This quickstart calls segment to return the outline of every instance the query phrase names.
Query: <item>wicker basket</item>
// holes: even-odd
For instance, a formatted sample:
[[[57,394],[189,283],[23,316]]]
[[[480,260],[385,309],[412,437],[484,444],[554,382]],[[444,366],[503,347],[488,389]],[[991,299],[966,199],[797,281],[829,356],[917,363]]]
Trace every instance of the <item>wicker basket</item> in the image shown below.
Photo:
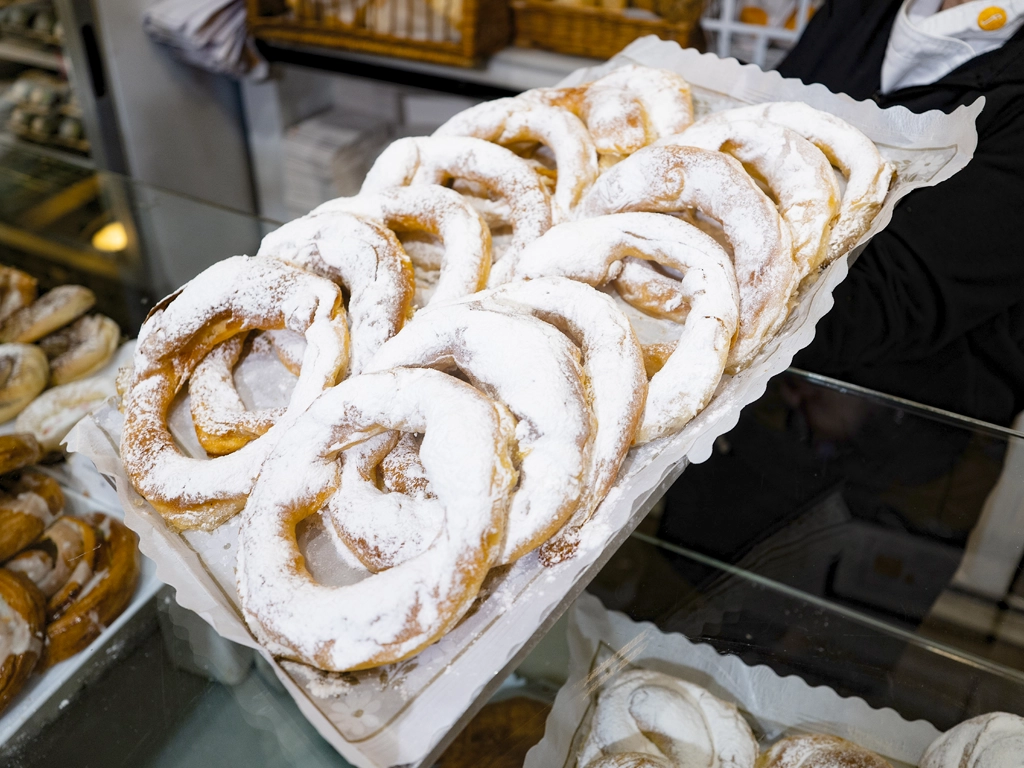
[[[483,57],[507,45],[511,36],[510,11],[506,0],[247,0],[248,27],[254,36],[272,42],[289,42],[344,49],[459,66],[474,66]]]
[[[685,47],[703,40],[698,22],[701,8],[700,2],[691,3],[692,11],[683,20],[672,22],[661,20],[634,18],[617,11],[591,7],[574,6],[540,0],[514,0],[512,4],[516,31],[515,44],[519,46],[539,48],[572,55],[606,59],[616,54],[635,39],[652,34],[666,40],[673,40]]]

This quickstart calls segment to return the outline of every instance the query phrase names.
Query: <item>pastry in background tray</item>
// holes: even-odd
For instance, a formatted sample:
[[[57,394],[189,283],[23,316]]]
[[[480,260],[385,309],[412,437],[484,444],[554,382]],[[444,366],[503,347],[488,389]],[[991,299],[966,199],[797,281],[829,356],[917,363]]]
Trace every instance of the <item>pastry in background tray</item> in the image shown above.
[[[51,388],[34,399],[16,418],[15,427],[19,433],[27,433],[33,435],[44,452],[56,451],[67,434],[84,416],[94,411],[109,398],[116,394],[116,387],[113,378],[96,376]]]
[[[112,358],[119,345],[121,332],[116,322],[102,315],[82,316],[95,304],[95,295],[86,287],[74,285],[59,286],[36,299],[36,280],[16,269],[0,266],[0,342],[0,392],[0,424],[9,421],[23,412],[50,386],[55,392],[65,385],[79,381],[103,368]],[[100,397],[100,385],[91,384],[49,396],[16,428],[35,434],[46,451],[56,450],[66,433],[86,413],[85,404],[97,405],[113,393],[113,387],[102,388],[110,392]]]
[[[552,707],[548,704],[521,696],[491,702],[484,706],[446,750],[436,764],[436,768],[519,768],[523,765],[527,751],[543,737],[546,718]]]
[[[892,768],[891,764],[880,756],[849,741],[835,736],[819,734],[807,734],[785,738],[776,743],[758,759],[757,768]]]
[[[920,768],[1020,768],[1024,763],[1024,718],[1004,712],[994,712],[969,719],[949,730],[929,746],[920,764]]]
[[[18,574],[0,569],[0,655],[0,713],[21,689],[35,666],[43,648],[44,598],[37,588],[24,577]]]
[[[690,768],[694,766],[728,766],[732,768],[753,768],[759,750],[750,727],[734,705],[717,698],[704,688],[660,672],[643,669],[633,669],[622,673],[605,686],[598,697],[589,733],[578,756],[577,768]]]

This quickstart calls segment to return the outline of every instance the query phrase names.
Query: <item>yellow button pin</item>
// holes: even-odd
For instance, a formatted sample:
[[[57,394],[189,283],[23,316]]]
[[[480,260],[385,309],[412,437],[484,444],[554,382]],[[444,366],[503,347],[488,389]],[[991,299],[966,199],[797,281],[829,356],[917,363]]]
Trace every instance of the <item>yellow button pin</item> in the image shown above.
[[[988,6],[979,13],[977,21],[979,28],[985,31],[992,31],[997,30],[1005,25],[1007,19],[1006,10],[997,6]]]

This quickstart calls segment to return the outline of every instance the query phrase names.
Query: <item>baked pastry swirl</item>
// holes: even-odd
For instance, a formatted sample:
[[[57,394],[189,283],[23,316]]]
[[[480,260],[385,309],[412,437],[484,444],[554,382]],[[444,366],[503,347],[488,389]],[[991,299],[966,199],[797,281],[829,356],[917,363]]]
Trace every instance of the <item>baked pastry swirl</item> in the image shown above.
[[[550,196],[544,183],[528,163],[508,149],[477,138],[440,136],[401,139],[391,144],[378,158],[366,177],[360,193],[377,193],[396,187],[430,184],[444,185],[455,180],[471,182],[504,202],[509,212],[512,238],[502,259],[513,257],[524,246],[541,235],[553,224]]]
[[[733,373],[746,367],[786,319],[789,309],[789,297],[796,271],[789,228],[779,215],[773,203],[755,184],[737,160],[722,153],[687,147],[657,146],[643,149],[605,173],[591,189],[581,206],[581,213],[588,217],[627,211],[677,212],[693,209],[719,222],[731,247],[740,300],[739,333],[730,351],[726,371]]]
[[[511,462],[514,421],[505,409],[467,384],[437,371],[396,369],[352,378],[326,391],[299,417],[265,464],[244,511],[239,531],[238,590],[243,614],[250,628],[273,654],[331,671],[367,668],[404,659],[432,643],[454,626],[470,607],[502,544],[505,514],[516,475]],[[318,511],[339,485],[338,453],[385,429],[423,434],[420,456],[431,477],[431,486],[445,512],[446,534],[435,538],[425,551],[392,568],[348,586],[330,587],[317,583],[307,569],[295,539],[295,525]]]
[[[137,585],[141,566],[137,537],[117,519],[100,513],[90,513],[81,519],[94,530],[96,545],[91,577],[82,587],[67,591],[64,600],[54,605],[54,611],[46,629],[46,645],[40,665],[45,669],[79,652],[97,638],[104,629],[122,613],[131,601]]]
[[[136,348],[131,383],[123,404],[125,416],[120,455],[131,483],[176,529],[215,527],[241,509],[269,449],[273,433],[283,431],[284,418],[264,435],[229,455],[207,460],[187,457],[176,444],[165,422],[172,400],[202,359],[219,343],[247,330],[287,328],[306,335],[307,348],[302,371],[291,397],[289,411],[297,413],[345,374],[348,336],[340,290],[333,282],[274,259],[235,257],[212,266],[159,305],[143,325]]]
[[[639,444],[678,432],[709,402],[722,376],[742,308],[742,294],[738,296],[734,273],[725,251],[710,237],[683,221],[659,214],[630,212],[559,225],[526,249],[518,260],[514,276],[528,280],[553,273],[601,287],[614,279],[624,258],[633,257],[654,261],[682,272],[681,297],[687,310],[678,340],[662,369],[655,373],[649,384],[643,419],[633,441]],[[615,167],[624,167],[631,159]]]
[[[584,454],[594,426],[578,349],[561,333],[548,324],[524,314],[492,311],[468,304],[449,304],[422,310],[410,324],[381,348],[366,370],[381,371],[401,367],[435,367],[464,374],[477,388],[509,408],[518,421],[516,459],[521,481],[511,501],[503,546],[497,562],[510,563],[541,545],[564,524],[580,503],[584,470]],[[351,514],[342,514],[333,498],[329,506],[335,525],[344,529]]]
[[[689,768],[693,766],[727,766],[731,768],[753,768],[759,749],[750,728],[735,706],[717,698],[704,688],[665,674],[645,669],[633,669],[620,674],[600,693],[591,723],[590,732],[580,752],[577,763],[578,768]]]
[[[30,304],[25,306],[13,313],[0,324],[0,342],[34,342],[70,323],[90,309],[95,303],[95,294],[84,286],[66,285],[54,288]]]
[[[37,280],[24,272],[10,267],[0,266],[0,322],[5,320],[16,311],[32,303],[37,295]]]

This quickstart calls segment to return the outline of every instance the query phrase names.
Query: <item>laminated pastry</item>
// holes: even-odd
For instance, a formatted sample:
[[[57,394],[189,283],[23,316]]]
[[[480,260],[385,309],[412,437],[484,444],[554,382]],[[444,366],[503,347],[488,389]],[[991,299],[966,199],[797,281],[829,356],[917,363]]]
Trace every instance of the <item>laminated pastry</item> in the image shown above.
[[[752,731],[735,706],[719,699],[702,687],[659,672],[643,669],[634,669],[621,673],[600,692],[590,726],[590,731],[578,756],[577,768],[689,768],[693,766],[727,766],[731,768],[753,768],[759,751]]]
[[[117,519],[100,513],[92,513],[81,518],[94,530],[96,545],[91,577],[80,588],[72,590],[64,602],[54,605],[54,611],[46,628],[46,645],[40,665],[45,669],[70,657],[88,646],[112,622],[124,611],[133,597],[138,581],[141,566],[137,537]]]
[[[807,734],[785,738],[777,742],[758,759],[756,768],[892,768],[890,763],[878,755],[851,742],[836,736],[820,734]]]
[[[18,415],[45,388],[50,375],[49,364],[43,351],[34,345],[19,343],[0,343],[0,423],[6,422]]]
[[[40,339],[38,345],[48,357],[50,369],[50,385],[57,386],[82,379],[99,370],[109,361],[117,349],[121,337],[120,329],[115,321],[102,315],[89,315],[80,318],[70,325]]]
[[[37,462],[42,458],[44,451],[34,436],[27,433],[18,432],[0,436],[0,475],[5,475],[15,470],[28,466]]]
[[[63,495],[57,482],[48,476],[36,471],[27,469],[0,477],[0,562],[5,561],[36,540],[63,510],[64,502]]]
[[[41,655],[44,621],[44,597],[25,576],[0,568],[0,714],[24,685]]]
[[[0,324],[0,342],[34,342],[72,322],[91,308],[95,303],[95,295],[90,289],[81,286],[67,285],[54,288],[29,305],[23,307],[12,314]]]
[[[362,669],[405,659],[434,642],[458,622],[472,604],[501,547],[506,509],[516,477],[512,462],[514,420],[504,408],[465,383],[438,371],[399,369],[351,378],[325,392],[299,417],[265,463],[240,520],[237,574],[238,593],[245,621],[271,653],[330,671]],[[445,517],[447,535],[437,536],[423,552],[389,569],[347,586],[332,587],[317,583],[304,565],[295,537],[296,525],[319,510],[339,485],[338,453],[386,430],[423,434],[420,456]]]
[[[1024,718],[1006,712],[994,712],[975,717],[961,723],[949,730],[929,746],[920,764],[920,768],[1019,768],[1024,758]]]

